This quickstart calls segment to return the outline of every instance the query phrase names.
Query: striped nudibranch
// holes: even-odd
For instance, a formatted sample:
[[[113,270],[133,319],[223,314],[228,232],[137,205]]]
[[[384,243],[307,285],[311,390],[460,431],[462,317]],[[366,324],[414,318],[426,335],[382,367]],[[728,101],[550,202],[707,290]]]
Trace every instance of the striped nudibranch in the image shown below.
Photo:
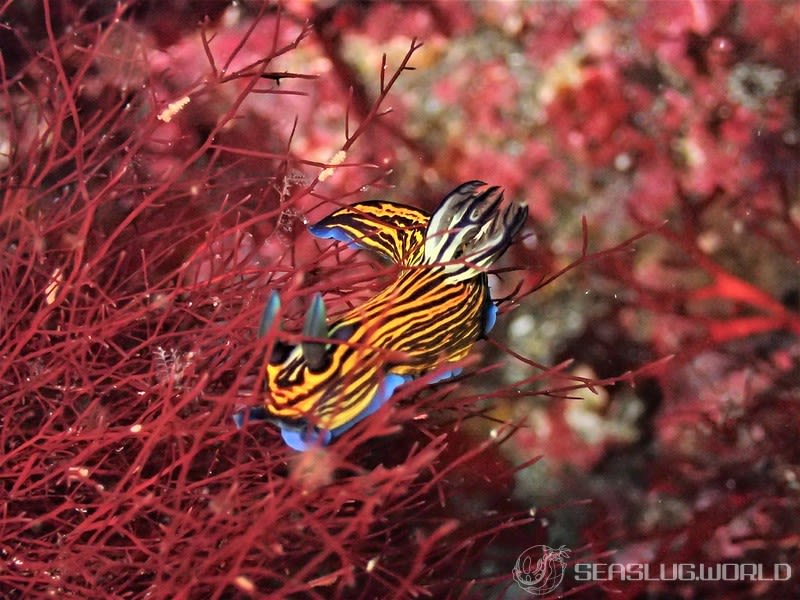
[[[490,296],[486,269],[503,254],[527,218],[527,206],[503,202],[502,189],[471,180],[449,193],[431,216],[416,208],[381,200],[362,202],[338,210],[309,228],[313,235],[348,243],[355,247],[372,250],[400,266],[398,279],[377,295],[329,325],[321,295],[315,296],[305,318],[302,342],[294,347],[277,340],[266,368],[268,394],[263,407],[249,410],[249,419],[266,419],[279,425],[284,440],[292,449],[303,450],[328,443],[381,407],[401,384],[466,356],[476,341],[483,338],[494,324],[497,310]],[[281,302],[274,291],[265,308],[261,331],[265,333],[277,318]],[[457,375],[457,369],[445,369],[436,381]],[[240,412],[234,418],[241,427],[244,418]]]

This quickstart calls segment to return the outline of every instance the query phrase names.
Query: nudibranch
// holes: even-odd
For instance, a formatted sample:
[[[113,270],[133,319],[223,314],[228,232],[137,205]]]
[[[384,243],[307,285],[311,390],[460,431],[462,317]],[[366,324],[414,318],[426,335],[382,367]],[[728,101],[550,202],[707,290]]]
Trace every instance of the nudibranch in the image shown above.
[[[381,407],[402,384],[436,369],[436,382],[459,374],[446,366],[465,357],[477,340],[485,336],[495,323],[497,309],[491,298],[486,270],[504,253],[527,218],[527,206],[504,202],[501,188],[470,180],[450,192],[431,216],[417,208],[382,200],[372,200],[341,208],[309,228],[318,238],[331,239],[375,252],[400,266],[398,278],[378,295],[329,324],[321,295],[315,295],[305,318],[302,342],[294,346],[276,340],[266,367],[267,395],[264,406],[249,410],[249,419],[266,419],[277,424],[287,445],[298,451],[327,444]],[[272,327],[280,312],[279,296],[273,291],[265,309],[261,327],[262,334]],[[244,420],[241,412],[234,417],[240,427]]]

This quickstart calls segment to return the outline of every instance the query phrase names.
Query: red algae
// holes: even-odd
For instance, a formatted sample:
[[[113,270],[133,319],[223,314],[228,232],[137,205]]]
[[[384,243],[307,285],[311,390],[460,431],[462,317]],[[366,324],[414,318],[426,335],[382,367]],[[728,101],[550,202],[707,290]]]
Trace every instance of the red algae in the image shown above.
[[[0,8],[0,374],[0,591],[7,598],[411,598],[523,597],[512,569],[527,549],[542,544],[571,550],[557,593],[591,598],[672,594],[676,582],[623,578],[585,580],[577,563],[664,565],[798,565],[800,448],[797,444],[800,228],[800,78],[797,4],[776,2],[538,3],[103,2],[47,1],[35,7],[12,1]],[[334,316],[378,292],[397,273],[369,256],[312,238],[304,227],[340,206],[379,196],[430,210],[453,184],[473,178],[504,186],[508,197],[529,204],[530,222],[490,278],[501,311],[498,327],[467,361],[460,378],[431,386],[424,380],[401,387],[388,405],[325,449],[300,455],[283,446],[276,428],[257,422],[237,431],[230,415],[263,400],[265,353],[278,333],[256,336],[262,309],[272,290],[281,290],[285,331],[297,332],[313,293],[323,292]],[[789,597],[800,592],[798,572],[786,580],[686,581],[681,597]]]

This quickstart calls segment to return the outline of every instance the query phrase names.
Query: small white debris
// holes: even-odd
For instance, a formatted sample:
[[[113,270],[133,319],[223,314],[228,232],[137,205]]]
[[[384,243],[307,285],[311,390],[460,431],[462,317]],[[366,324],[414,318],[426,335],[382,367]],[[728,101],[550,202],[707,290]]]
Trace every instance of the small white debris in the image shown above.
[[[190,96],[185,96],[171,103],[156,117],[163,122],[168,123],[173,119],[175,115],[181,111],[191,100]]]
[[[629,153],[624,152],[615,156],[614,161],[614,165],[615,169],[621,172],[627,171],[632,167],[633,161]]]
[[[335,171],[335,167],[343,163],[346,157],[346,151],[340,150],[331,158],[328,164],[330,165],[321,172],[318,178],[319,181],[322,182],[331,177]]]
[[[228,8],[225,11],[222,18],[223,28],[228,29],[237,26],[241,20],[241,10],[237,2],[232,2]]]
[[[68,478],[73,479],[84,478],[88,478],[89,474],[89,469],[84,466],[78,467],[68,467]]]
[[[509,326],[509,333],[512,339],[522,338],[533,333],[536,324],[533,316],[528,314],[522,314],[513,320]]]
[[[135,424],[130,427],[130,432],[136,434],[137,434],[142,431],[142,425],[140,424]]]
[[[45,289],[45,301],[47,305],[51,305],[55,302],[58,290],[63,280],[63,273],[60,267],[56,267],[51,276],[51,280]]]
[[[367,573],[371,573],[373,571],[379,560],[379,556],[378,558],[377,556],[372,558],[368,561],[365,569]]]
[[[235,578],[234,583],[239,589],[245,592],[251,593],[255,591],[255,586],[252,580],[245,576],[241,575]]]
[[[728,93],[732,100],[751,109],[760,109],[767,98],[774,96],[779,92],[781,85],[786,80],[786,75],[782,70],[758,63],[740,62],[731,71],[728,78]]]

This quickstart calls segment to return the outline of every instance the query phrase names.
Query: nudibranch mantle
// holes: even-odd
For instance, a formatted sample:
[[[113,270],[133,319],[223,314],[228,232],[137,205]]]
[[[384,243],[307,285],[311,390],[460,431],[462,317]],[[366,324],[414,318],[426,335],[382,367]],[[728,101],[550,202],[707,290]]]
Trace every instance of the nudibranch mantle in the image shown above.
[[[299,452],[328,443],[380,408],[402,384],[438,369],[435,382],[457,375],[459,370],[440,368],[465,357],[475,343],[494,326],[497,310],[490,296],[486,269],[503,254],[527,218],[527,206],[503,202],[503,191],[479,181],[468,181],[450,192],[431,216],[417,208],[381,200],[372,200],[341,208],[309,228],[313,236],[347,243],[355,248],[371,250],[400,266],[399,278],[366,303],[351,310],[329,325],[321,295],[315,295],[303,326],[304,341],[294,347],[277,340],[266,367],[268,395],[263,406],[249,410],[249,420],[266,419],[279,425],[285,443]],[[274,291],[265,308],[260,331],[262,335],[279,320],[280,300]],[[243,425],[243,414],[233,416],[238,426]]]

